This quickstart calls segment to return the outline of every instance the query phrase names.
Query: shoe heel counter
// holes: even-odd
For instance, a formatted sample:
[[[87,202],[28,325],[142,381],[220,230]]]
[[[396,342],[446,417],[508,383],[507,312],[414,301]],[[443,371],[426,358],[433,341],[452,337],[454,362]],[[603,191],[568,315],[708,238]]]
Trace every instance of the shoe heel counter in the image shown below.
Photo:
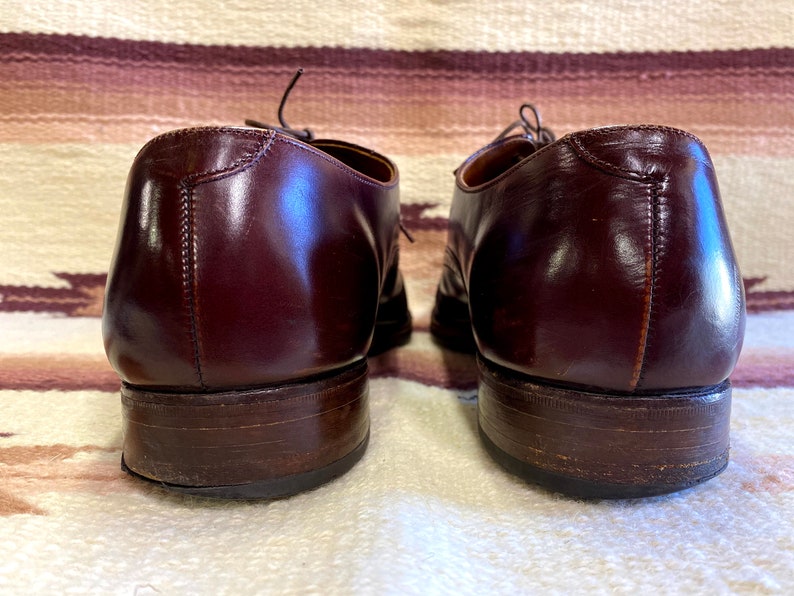
[[[653,180],[653,238],[651,291],[645,347],[637,390],[647,391],[715,385],[725,380],[733,371],[742,347],[745,324],[745,299],[743,283],[723,208],[715,168],[706,148],[699,139],[683,131],[661,127],[643,127],[634,132],[639,145],[645,137],[646,151],[643,172]]]
[[[107,279],[102,322],[105,350],[111,364],[123,381],[136,385],[168,388],[205,389],[196,349],[198,317],[193,304],[196,264],[194,258],[195,229],[197,224],[191,203],[191,188],[208,177],[228,175],[261,153],[272,139],[269,135],[257,132],[205,128],[180,130],[156,137],[140,150],[130,170],[124,194],[116,243]]]
[[[499,364],[531,375],[561,382],[626,392],[706,386],[721,383],[735,367],[744,333],[744,298],[741,279],[725,221],[713,166],[703,144],[687,133],[663,127],[615,127],[570,135],[564,168],[543,181],[545,188],[531,189],[531,195],[547,197],[526,220],[534,222],[522,234],[530,240],[530,250],[510,248],[510,235],[496,229],[491,238],[508,238],[485,252],[478,278],[476,258],[472,270],[472,313],[489,313],[490,320],[480,316],[475,326],[484,356]],[[507,254],[506,266],[497,272],[486,272],[495,261],[488,252]]]
[[[726,379],[734,369],[744,338],[745,304],[743,284],[723,209],[715,168],[706,148],[695,136],[680,130],[658,126],[642,126],[606,130],[590,139],[579,139],[579,146],[613,167],[641,176],[650,186],[651,212],[651,248],[644,294],[646,309],[641,362],[637,374],[637,390],[647,391],[715,385]]]
[[[367,181],[320,150],[270,131],[231,129],[191,129],[173,137],[157,138],[137,159],[130,176],[118,244],[107,286],[105,321],[105,343],[110,361],[125,381],[139,386],[200,391],[263,386],[323,375],[362,360],[373,335],[382,277],[397,238],[399,202],[396,186]]]

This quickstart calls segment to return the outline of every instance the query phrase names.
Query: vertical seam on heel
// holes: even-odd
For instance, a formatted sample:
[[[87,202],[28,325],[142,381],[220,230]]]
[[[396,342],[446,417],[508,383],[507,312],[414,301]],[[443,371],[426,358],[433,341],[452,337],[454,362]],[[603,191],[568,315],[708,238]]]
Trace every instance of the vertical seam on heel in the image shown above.
[[[658,183],[648,184],[648,207],[647,211],[648,233],[646,247],[645,272],[645,286],[643,298],[643,314],[637,352],[630,382],[629,390],[634,391],[639,383],[645,366],[656,287],[658,262],[658,248],[659,240],[658,236],[659,218],[659,192]]]
[[[195,216],[193,190],[198,185],[214,181],[235,173],[241,168],[246,169],[266,155],[273,143],[275,133],[265,134],[253,134],[247,131],[233,131],[233,134],[245,136],[255,136],[258,140],[256,147],[225,167],[193,173],[183,178],[179,182],[181,203],[180,208],[180,225],[183,296],[187,307],[190,324],[190,333],[195,372],[202,390],[207,390],[201,363],[201,345],[197,323],[197,279]]]
[[[183,295],[187,307],[190,324],[190,335],[194,361],[194,366],[201,388],[207,389],[202,375],[198,333],[196,322],[195,287],[195,245],[194,222],[192,204],[192,189],[184,179],[180,184],[181,206],[180,222],[182,239],[182,269]]]
[[[640,350],[632,381],[631,391],[634,391],[642,381],[646,370],[648,346],[653,339],[659,280],[662,272],[662,259],[665,247],[665,237],[662,219],[662,202],[661,189],[664,183],[654,182],[649,186],[650,200],[650,235],[651,239],[650,278],[649,291],[647,297],[647,306],[644,318],[642,336],[640,344]]]

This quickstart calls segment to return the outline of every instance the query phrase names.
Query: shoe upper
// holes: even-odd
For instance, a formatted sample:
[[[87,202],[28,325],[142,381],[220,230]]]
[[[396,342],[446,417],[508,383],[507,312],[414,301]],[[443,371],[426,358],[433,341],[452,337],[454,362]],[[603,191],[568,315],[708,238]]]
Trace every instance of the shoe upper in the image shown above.
[[[136,157],[128,178],[116,247],[108,278],[103,317],[103,335],[109,360],[124,381],[139,386],[186,390],[207,390],[245,387],[304,378],[342,367],[365,357],[371,341],[379,302],[402,292],[402,280],[397,271],[399,217],[398,172],[387,158],[347,142],[322,140],[303,142],[274,130],[240,127],[209,127],[179,130],[159,136],[147,144]]]
[[[467,304],[477,349],[486,359],[516,371],[556,382],[627,392],[707,386],[722,382],[732,371],[741,349],[745,316],[743,287],[726,225],[712,162],[703,144],[689,133],[661,126],[617,126],[577,132],[553,142],[522,136],[504,137],[473,155],[457,170],[444,270],[437,299]]]

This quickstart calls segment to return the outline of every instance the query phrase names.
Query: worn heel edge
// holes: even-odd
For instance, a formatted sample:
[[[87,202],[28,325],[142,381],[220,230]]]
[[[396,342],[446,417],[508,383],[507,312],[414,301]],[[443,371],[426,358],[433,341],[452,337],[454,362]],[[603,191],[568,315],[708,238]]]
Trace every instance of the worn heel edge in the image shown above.
[[[122,388],[123,467],[136,475],[173,490],[226,498],[271,498],[310,488],[349,468],[361,457],[369,431],[367,364],[363,361],[334,374],[281,385],[209,394],[167,393]]]
[[[537,485],[543,489],[570,497],[592,500],[602,499],[607,500],[645,498],[675,493],[699,485],[719,475],[727,468],[729,461],[729,454],[728,450],[713,464],[712,471],[690,481],[670,484],[649,484],[645,485],[617,484],[593,481],[557,473],[534,466],[513,457],[502,450],[492,442],[481,426],[478,426],[479,434],[485,449],[494,461],[508,472],[527,482]]]
[[[719,474],[728,464],[731,389],[729,381],[716,386],[654,395],[612,395],[547,384],[492,364],[479,356],[480,386],[478,405],[478,421],[485,445],[498,463],[527,480],[570,495],[592,498],[634,498],[674,492],[701,483]]]
[[[121,469],[131,476],[171,492],[207,498],[235,500],[270,500],[288,497],[303,492],[317,488],[342,476],[353,468],[364,455],[368,446],[370,435],[369,430],[363,441],[349,454],[322,468],[281,478],[243,484],[199,487],[179,485],[154,480],[141,475],[127,467],[122,454]]]

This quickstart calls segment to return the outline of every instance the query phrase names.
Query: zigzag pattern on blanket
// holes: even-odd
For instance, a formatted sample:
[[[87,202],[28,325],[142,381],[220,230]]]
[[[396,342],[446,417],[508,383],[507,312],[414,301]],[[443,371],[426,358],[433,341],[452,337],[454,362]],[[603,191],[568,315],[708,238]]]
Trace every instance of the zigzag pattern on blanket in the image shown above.
[[[415,228],[441,234],[451,192],[451,172],[466,155],[494,136],[514,115],[519,102],[530,99],[542,108],[546,122],[559,134],[596,125],[623,122],[657,122],[684,128],[700,136],[713,153],[743,273],[752,284],[751,309],[790,308],[794,274],[788,266],[786,220],[773,217],[777,201],[794,171],[794,113],[789,108],[794,97],[794,48],[684,52],[584,53],[412,51],[339,48],[206,46],[60,35],[0,34],[0,85],[5,90],[0,118],[0,156],[7,165],[0,177],[16,193],[0,196],[0,205],[20,210],[22,221],[36,220],[32,240],[12,234],[0,235],[0,250],[20,255],[0,276],[0,285],[66,287],[52,272],[102,273],[106,268],[113,236],[123,177],[135,151],[153,135],[174,128],[208,123],[235,124],[250,116],[266,120],[274,111],[286,80],[295,67],[302,64],[308,71],[291,97],[287,112],[290,123],[310,126],[322,136],[344,138],[393,156],[401,169],[403,205]],[[416,271],[428,288],[435,271]],[[50,178],[53,171],[69,177],[67,184]],[[27,184],[30,176],[44,180],[41,186]],[[440,241],[434,237],[425,248],[433,251]]]
[[[543,107],[547,120],[562,130],[585,128],[602,123],[662,121],[695,131],[719,154],[786,156],[792,154],[794,118],[782,99],[794,93],[792,81],[794,48],[694,52],[589,54],[520,52],[502,53],[451,51],[412,52],[337,48],[209,47],[122,40],[22,34],[1,34],[0,76],[15,93],[9,95],[0,131],[4,142],[123,142],[138,141],[144,127],[164,128],[195,123],[240,121],[241,114],[255,115],[278,102],[286,75],[301,65],[309,71],[291,100],[290,111],[302,115],[321,131],[353,134],[391,154],[420,154],[464,151],[501,127],[520,101],[530,99]],[[84,127],[88,123],[100,124],[100,129]],[[746,143],[749,132],[757,142]]]

